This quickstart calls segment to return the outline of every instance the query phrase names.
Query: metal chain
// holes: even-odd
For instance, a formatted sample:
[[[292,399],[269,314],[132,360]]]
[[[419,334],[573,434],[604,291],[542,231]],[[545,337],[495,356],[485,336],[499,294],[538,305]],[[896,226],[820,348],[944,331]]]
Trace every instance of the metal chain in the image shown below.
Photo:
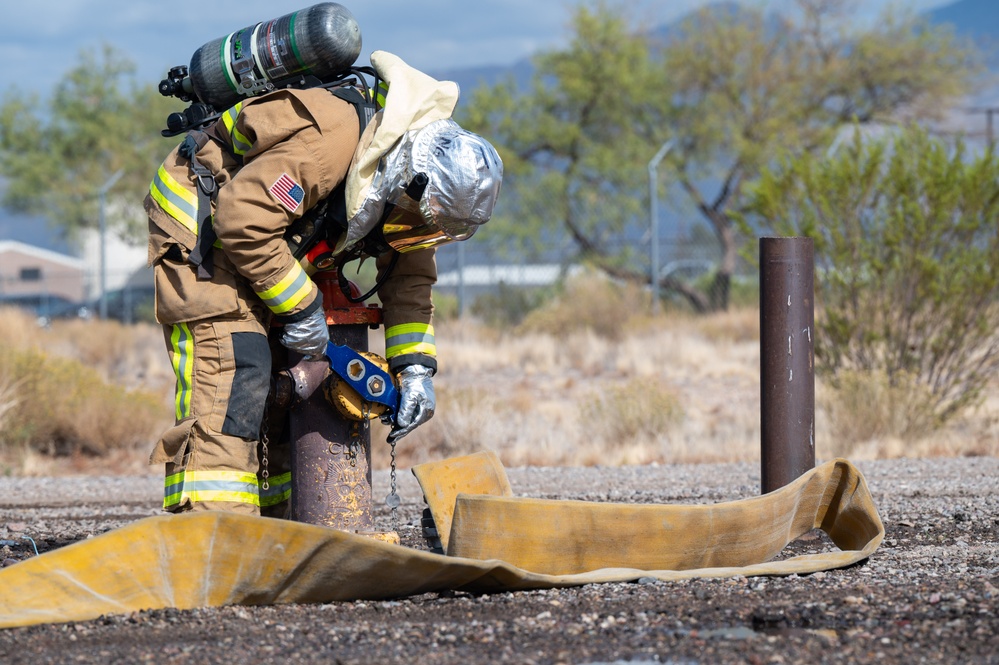
[[[261,471],[262,482],[260,486],[263,491],[269,490],[269,461],[268,457],[269,453],[268,447],[269,441],[268,433],[269,429],[269,424],[266,412],[261,427],[261,444],[262,448]]]
[[[391,489],[390,493],[386,497],[386,503],[390,508],[393,521],[397,520],[397,512],[398,508],[401,503],[401,499],[397,492],[396,463],[396,444],[394,440],[389,442],[390,446],[391,465],[390,469]]]
[[[362,438],[364,433],[369,429],[370,405],[368,402],[362,402],[361,413],[362,417],[360,421],[354,421],[351,427],[351,438],[346,447],[346,454],[351,467],[356,467],[357,461],[357,456],[363,445]]]

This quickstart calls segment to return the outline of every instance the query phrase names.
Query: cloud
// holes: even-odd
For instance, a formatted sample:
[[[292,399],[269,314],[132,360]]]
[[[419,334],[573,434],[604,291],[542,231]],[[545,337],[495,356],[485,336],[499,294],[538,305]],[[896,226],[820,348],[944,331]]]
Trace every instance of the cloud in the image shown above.
[[[129,0],[53,0],[47,3],[44,18],[39,18],[37,6],[21,2],[5,10],[5,19],[0,26],[0,43],[6,56],[0,75],[0,89],[14,84],[41,92],[51,90],[60,75],[74,66],[79,49],[110,43],[137,62],[140,78],[155,84],[170,66],[187,63],[195,49],[207,42],[257,22],[277,18],[310,5],[294,0],[243,0],[239,3],[198,0],[172,0],[167,3],[142,3]],[[345,3],[361,24],[364,59],[376,48],[394,52],[422,69],[443,69],[489,63],[509,63],[553,42],[561,36],[569,9],[565,4],[520,0],[482,0],[476,3],[456,0],[426,0],[418,4],[407,0],[367,0]]]
[[[41,11],[37,3],[12,0],[6,6],[0,28],[0,47],[4,65],[0,70],[0,92],[16,84],[20,89],[48,93],[63,74],[74,66],[80,49],[110,43],[136,62],[140,81],[156,84],[170,66],[188,63],[196,47],[252,24],[281,16],[310,6],[300,0],[224,0],[171,0],[162,4],[131,0],[48,0]],[[572,9],[579,3],[573,0],[422,0],[343,0],[362,27],[363,61],[376,49],[392,51],[416,67],[429,71],[443,71],[488,64],[509,64],[538,51],[565,43]],[[617,0],[642,25],[659,25],[705,4],[708,0]],[[912,0],[911,4],[921,9],[944,0]],[[746,0],[751,4],[776,5],[762,0]],[[892,0],[878,0],[878,5]]]

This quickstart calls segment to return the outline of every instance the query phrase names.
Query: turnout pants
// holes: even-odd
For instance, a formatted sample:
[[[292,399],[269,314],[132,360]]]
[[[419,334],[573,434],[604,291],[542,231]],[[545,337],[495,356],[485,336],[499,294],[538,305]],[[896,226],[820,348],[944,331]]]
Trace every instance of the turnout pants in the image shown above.
[[[217,510],[283,517],[291,492],[289,454],[281,441],[283,413],[266,413],[273,357],[285,358],[277,348],[273,354],[268,337],[270,313],[217,249],[215,253],[215,270],[211,280],[197,280],[195,269],[186,261],[186,251],[165,248],[154,262],[157,317],[163,328],[168,353],[177,381],[174,404],[175,426],[164,433],[151,454],[150,464],[165,464],[164,510],[168,511]],[[264,455],[262,438],[267,441],[267,451]]]

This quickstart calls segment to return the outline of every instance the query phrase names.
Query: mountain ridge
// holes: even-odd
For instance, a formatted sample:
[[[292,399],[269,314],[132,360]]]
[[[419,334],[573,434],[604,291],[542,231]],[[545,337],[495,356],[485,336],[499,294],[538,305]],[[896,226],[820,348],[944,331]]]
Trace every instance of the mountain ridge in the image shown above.
[[[950,24],[958,37],[970,37],[986,54],[988,68],[999,70],[999,0],[958,0],[947,5],[924,12],[920,14],[935,25]],[[441,69],[427,72],[435,78],[457,82],[463,94],[469,93],[481,84],[492,85],[512,76],[519,88],[527,88],[534,71],[533,55],[516,61],[509,65],[488,65],[465,68]],[[670,34],[676,31],[679,25],[692,14],[688,14],[673,21],[661,24],[651,29],[648,33],[658,40],[668,39]],[[705,6],[711,11],[738,14],[742,9],[738,3],[727,0],[722,0]]]

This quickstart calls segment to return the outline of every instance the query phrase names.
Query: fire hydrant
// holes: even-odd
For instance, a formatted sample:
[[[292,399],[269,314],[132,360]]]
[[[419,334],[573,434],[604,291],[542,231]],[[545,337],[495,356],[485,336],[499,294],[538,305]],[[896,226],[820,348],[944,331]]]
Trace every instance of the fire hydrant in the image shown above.
[[[291,447],[291,520],[374,536],[392,542],[399,542],[396,533],[375,532],[372,515],[372,477],[369,421],[384,413],[385,406],[367,401],[342,378],[332,371],[330,359],[305,359],[293,352],[288,352],[288,368],[275,375],[275,405],[288,409],[287,439]],[[378,306],[352,302],[340,289],[336,269],[315,273],[312,278],[321,292],[332,345],[349,348],[387,374],[388,366],[385,360],[368,351],[368,329],[377,329],[382,322],[382,311]],[[368,380],[368,386],[376,391],[395,386],[383,386],[384,378]],[[347,369],[359,374],[365,372],[361,361],[356,359]],[[360,293],[355,284],[348,282],[351,296],[356,299]]]

